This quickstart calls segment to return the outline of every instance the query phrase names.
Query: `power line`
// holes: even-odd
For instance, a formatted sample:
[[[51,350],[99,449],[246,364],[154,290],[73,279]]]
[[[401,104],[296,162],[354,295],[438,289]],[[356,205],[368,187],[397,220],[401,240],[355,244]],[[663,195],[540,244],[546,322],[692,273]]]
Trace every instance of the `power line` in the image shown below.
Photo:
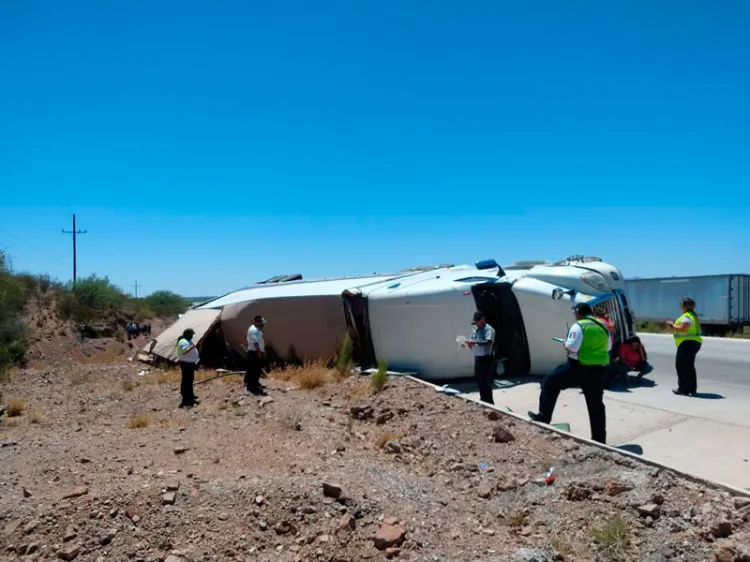
[[[143,285],[139,285],[138,281],[136,280],[134,285],[131,285],[131,287],[134,287],[135,291],[134,296],[137,300],[138,297],[138,288],[141,287],[142,289]]]
[[[62,233],[67,234],[72,234],[73,246],[73,288],[75,288],[77,272],[77,234],[83,234],[87,233],[87,230],[76,230],[76,216],[77,215],[73,214],[73,226],[72,231],[68,231],[62,230]]]
[[[1,232],[10,237],[30,248],[34,250],[40,254],[61,264],[66,266],[69,265],[62,260],[58,258],[51,255],[27,242],[0,228],[0,232]]]

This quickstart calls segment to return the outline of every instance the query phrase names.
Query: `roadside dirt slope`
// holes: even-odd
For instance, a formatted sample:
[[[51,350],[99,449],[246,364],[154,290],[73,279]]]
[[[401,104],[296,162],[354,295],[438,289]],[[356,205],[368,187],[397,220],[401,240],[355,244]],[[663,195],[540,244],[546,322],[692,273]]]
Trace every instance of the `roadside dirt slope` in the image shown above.
[[[352,377],[341,380],[317,366],[287,372],[268,382],[270,398],[246,397],[237,378],[212,381],[196,386],[203,403],[191,411],[178,410],[177,372],[153,371],[141,377],[142,364],[55,365],[18,372],[3,389],[6,403],[21,414],[0,420],[0,560],[155,561],[356,561],[363,560],[476,561],[623,560],[646,561],[750,561],[742,549],[750,545],[749,502],[623,458],[574,442],[451,397],[405,379],[392,379],[382,393],[371,394],[367,379]],[[556,466],[557,479],[549,485],[543,479],[550,466]]]

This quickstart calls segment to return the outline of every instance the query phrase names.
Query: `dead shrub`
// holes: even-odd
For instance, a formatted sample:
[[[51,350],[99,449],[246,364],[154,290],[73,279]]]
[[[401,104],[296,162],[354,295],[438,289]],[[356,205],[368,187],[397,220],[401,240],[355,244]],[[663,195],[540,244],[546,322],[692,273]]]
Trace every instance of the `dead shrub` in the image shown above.
[[[300,388],[308,390],[319,388],[326,384],[330,379],[330,373],[325,361],[310,361],[299,367],[288,367],[284,369],[274,370],[269,373],[269,377],[276,380],[293,383]]]
[[[309,390],[321,387],[327,382],[327,375],[326,371],[315,369],[301,369],[294,380],[300,388]]]
[[[87,374],[84,373],[79,370],[75,370],[71,375],[70,382],[71,386],[77,386],[85,384],[89,382],[89,378]]]
[[[380,435],[377,439],[375,443],[378,449],[383,449],[388,442],[398,440],[404,438],[407,434],[400,430],[388,430]]]
[[[283,426],[291,430],[300,431],[302,427],[302,414],[295,410],[285,412],[281,415],[280,420]]]
[[[132,418],[131,418],[127,426],[130,429],[138,429],[148,427],[150,424],[150,417],[146,414],[138,414]]]
[[[129,392],[133,391],[135,386],[133,382],[131,381],[122,381],[121,383],[121,387],[124,392]]]
[[[39,409],[35,409],[30,411],[28,415],[28,419],[29,423],[34,424],[38,424],[42,422],[43,418],[43,411]]]
[[[26,404],[24,400],[20,399],[10,399],[6,404],[6,415],[9,417],[17,417],[21,416],[26,409]]]
[[[78,361],[83,364],[90,364],[90,365],[115,363],[120,361],[125,352],[124,349],[117,347],[109,347],[104,350],[91,356],[83,356]]]

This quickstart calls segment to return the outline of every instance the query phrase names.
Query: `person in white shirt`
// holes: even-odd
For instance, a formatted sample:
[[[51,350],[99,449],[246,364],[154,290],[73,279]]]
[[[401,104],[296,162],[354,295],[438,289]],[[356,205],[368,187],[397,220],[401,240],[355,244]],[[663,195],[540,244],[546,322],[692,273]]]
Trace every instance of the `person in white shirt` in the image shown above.
[[[602,443],[606,442],[606,417],[603,396],[607,366],[609,365],[612,340],[608,326],[593,315],[590,305],[583,303],[575,305],[575,315],[576,321],[571,328],[563,345],[568,355],[568,361],[553,371],[543,382],[540,395],[538,413],[529,411],[528,416],[535,421],[550,424],[559,394],[562,390],[573,387],[580,387],[584,394],[589,414],[592,440]]]
[[[490,404],[494,404],[492,391],[496,365],[494,353],[495,330],[486,321],[484,314],[478,311],[473,316],[472,336],[465,344],[471,348],[474,359],[474,374],[479,388],[481,401]]]
[[[247,333],[247,366],[244,381],[247,391],[252,394],[259,395],[265,395],[266,393],[260,382],[265,356],[265,345],[262,331],[266,323],[265,319],[261,316],[255,316],[253,323],[249,327]]]
[[[177,342],[176,350],[181,371],[181,387],[180,385],[181,399],[180,408],[191,408],[200,403],[193,390],[195,371],[198,363],[200,359],[198,350],[192,340],[195,333],[193,329],[186,329]]]

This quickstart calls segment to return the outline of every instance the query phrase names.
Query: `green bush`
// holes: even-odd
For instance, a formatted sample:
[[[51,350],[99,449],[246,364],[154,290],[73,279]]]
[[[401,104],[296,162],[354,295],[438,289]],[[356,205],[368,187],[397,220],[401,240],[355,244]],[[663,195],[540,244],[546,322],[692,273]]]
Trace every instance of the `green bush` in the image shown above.
[[[387,363],[385,359],[380,359],[377,371],[372,375],[371,380],[371,388],[374,393],[378,393],[382,391],[385,387],[387,383],[389,378],[388,371],[388,367]]]
[[[351,338],[347,332],[337,351],[335,359],[335,368],[339,375],[343,377],[348,375],[353,365],[353,343]]]
[[[23,363],[28,344],[26,324],[22,321],[21,314],[30,295],[29,284],[29,276],[20,277],[15,275],[12,270],[8,259],[5,253],[0,250],[0,378],[4,378],[10,365]]]
[[[123,292],[106,277],[102,278],[92,274],[91,276],[78,280],[74,288],[72,282],[67,284],[58,298],[58,306],[60,315],[64,318],[84,323],[89,322],[101,317],[108,312],[120,310],[128,303],[129,299]]]
[[[175,316],[184,313],[189,307],[192,302],[171,291],[165,290],[159,290],[141,300],[157,315],[161,317]]]

